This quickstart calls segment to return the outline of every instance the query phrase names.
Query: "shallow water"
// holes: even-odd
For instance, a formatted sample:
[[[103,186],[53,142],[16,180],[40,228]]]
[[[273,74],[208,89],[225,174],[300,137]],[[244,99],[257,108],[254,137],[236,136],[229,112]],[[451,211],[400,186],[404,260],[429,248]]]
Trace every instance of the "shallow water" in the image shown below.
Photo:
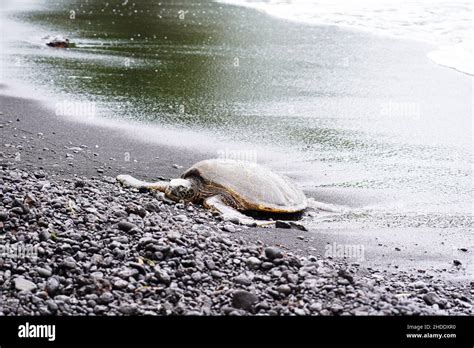
[[[171,145],[200,148],[217,156],[226,156],[262,162],[293,177],[310,195],[330,203],[349,206],[358,210],[340,217],[323,217],[328,221],[343,224],[362,221],[360,225],[386,225],[395,219],[400,226],[458,227],[467,230],[472,222],[472,78],[436,66],[425,57],[432,47],[329,27],[287,23],[247,9],[211,2],[144,1],[136,2],[121,0],[104,3],[99,1],[44,1],[3,4],[4,29],[9,34],[3,38],[2,77],[5,81],[25,81],[34,88],[29,96],[41,98],[49,90],[54,91],[53,105],[68,117],[108,120],[130,120],[144,125],[148,137]],[[77,46],[66,51],[46,48],[44,36],[67,35]]]

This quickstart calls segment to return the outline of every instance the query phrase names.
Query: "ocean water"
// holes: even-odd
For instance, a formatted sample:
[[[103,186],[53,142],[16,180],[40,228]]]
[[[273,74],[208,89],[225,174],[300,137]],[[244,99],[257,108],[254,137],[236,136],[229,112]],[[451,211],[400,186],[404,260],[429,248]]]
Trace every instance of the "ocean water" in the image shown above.
[[[201,149],[212,157],[226,156],[257,161],[291,177],[311,196],[326,203],[347,206],[353,211],[314,219],[315,226],[373,227],[435,227],[471,231],[473,190],[472,181],[472,76],[435,65],[425,54],[445,65],[454,65],[443,47],[464,42],[465,6],[452,6],[452,12],[440,11],[442,2],[434,1],[433,10],[428,11],[438,22],[431,23],[417,6],[410,10],[411,17],[404,17],[396,3],[383,9],[373,2],[365,2],[365,11],[354,5],[316,7],[305,1],[267,2],[238,2],[239,6],[213,1],[78,1],[21,0],[1,2],[1,12],[0,63],[1,81],[8,86],[20,86],[14,93],[46,101],[52,108],[67,109],[61,116],[122,129],[127,135],[184,149]],[[77,46],[66,51],[46,48],[44,36],[67,35]],[[430,42],[425,37],[435,32],[440,41]],[[362,24],[372,33],[351,29]],[[388,14],[399,21],[393,26],[387,19]],[[334,24],[335,15],[342,27],[315,24]],[[324,21],[314,13],[325,13]],[[420,41],[405,40],[404,35]]]
[[[318,25],[325,24],[341,26],[371,32],[376,34],[392,36],[427,42],[437,46],[436,50],[429,52],[428,57],[437,63],[474,76],[474,58],[472,53],[473,39],[473,2],[466,0],[362,0],[358,1],[348,0],[220,0],[221,2],[254,8],[276,17],[303,23]]]

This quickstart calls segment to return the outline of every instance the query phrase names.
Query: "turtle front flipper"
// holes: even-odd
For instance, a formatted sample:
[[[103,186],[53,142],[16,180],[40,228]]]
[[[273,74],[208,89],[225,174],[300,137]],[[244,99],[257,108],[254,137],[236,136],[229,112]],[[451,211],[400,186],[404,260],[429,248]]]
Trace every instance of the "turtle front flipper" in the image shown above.
[[[129,187],[136,188],[140,190],[157,190],[162,192],[166,192],[165,191],[169,183],[166,181],[161,181],[149,183],[135,178],[129,175],[118,175],[116,178],[117,181],[121,183],[124,187]]]
[[[203,204],[206,208],[217,212],[221,214],[224,219],[236,223],[243,225],[254,227],[262,227],[272,225],[276,222],[272,221],[266,221],[256,220],[239,212],[239,211],[232,207],[224,203],[220,195],[215,195],[208,198],[204,200]]]

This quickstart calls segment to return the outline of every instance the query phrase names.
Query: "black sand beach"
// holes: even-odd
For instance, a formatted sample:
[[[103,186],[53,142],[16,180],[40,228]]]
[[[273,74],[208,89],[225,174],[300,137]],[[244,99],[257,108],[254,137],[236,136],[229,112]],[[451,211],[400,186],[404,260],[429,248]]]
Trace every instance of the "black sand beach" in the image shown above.
[[[19,246],[36,246],[35,253],[11,257],[12,250],[7,249],[0,276],[2,281],[0,314],[5,315],[130,315],[134,314],[153,315],[202,315],[217,314],[240,315],[255,313],[266,315],[367,315],[471,314],[472,297],[467,280],[455,281],[441,279],[450,274],[465,274],[464,259],[453,264],[452,257],[437,260],[441,266],[429,256],[429,267],[422,266],[423,255],[415,255],[416,270],[404,271],[402,258],[393,251],[382,256],[389,262],[374,261],[375,242],[390,243],[382,238],[387,235],[369,230],[353,239],[354,231],[303,231],[292,229],[262,229],[239,227],[218,219],[199,206],[165,203],[158,196],[121,189],[112,176],[118,171],[137,171],[132,167],[107,165],[102,173],[97,173],[101,160],[119,155],[113,142],[121,137],[109,130],[106,137],[97,137],[104,130],[94,127],[80,127],[73,123],[61,121],[34,102],[15,98],[2,97],[1,131],[2,143],[0,179],[2,203],[0,214],[3,248],[13,247],[16,253],[27,252]],[[360,262],[337,257],[322,256],[320,252],[323,243],[359,243],[362,239],[367,247],[367,255],[359,254]],[[143,152],[140,157],[142,168],[151,167],[156,161],[150,153],[146,156]],[[165,153],[176,160],[176,154],[167,149],[155,147],[152,154]],[[72,158],[65,147],[82,147]],[[174,177],[175,171],[164,165],[164,173]],[[144,145],[130,141],[130,150]],[[388,263],[397,265],[400,269],[388,269]],[[192,158],[180,157],[183,165]],[[381,267],[366,267],[377,262]],[[90,146],[97,154],[88,154]],[[42,165],[42,158],[49,164]],[[72,171],[77,166],[81,171]]]
[[[162,177],[168,179],[178,177],[188,167],[200,160],[215,156],[197,151],[182,150],[146,142],[121,130],[78,123],[58,115],[37,102],[25,99],[1,96],[2,114],[0,118],[3,152],[11,157],[20,152],[20,160],[13,163],[16,168],[30,171],[43,170],[60,181],[64,178],[85,177],[101,179],[105,176],[113,178],[119,174],[131,174],[139,178],[152,181]],[[304,231],[281,229],[266,229],[253,228],[241,230],[237,235],[253,242],[260,240],[266,243],[283,246],[289,250],[305,255],[324,255],[326,246],[334,243],[344,245],[364,245],[364,262],[366,266],[376,266],[382,269],[399,269],[416,273],[420,270],[436,276],[450,279],[467,280],[473,275],[470,266],[470,252],[464,252],[460,249],[470,249],[472,242],[463,234],[455,233],[450,228],[393,228],[365,229],[357,228],[337,229],[329,228]],[[455,259],[460,260],[464,266],[459,267],[452,265]],[[129,161],[124,161],[124,152],[130,153]]]
[[[10,260],[3,274],[3,314],[244,314],[394,315],[401,314],[472,314],[472,216],[464,213],[469,193],[465,180],[467,171],[465,138],[469,131],[469,105],[457,102],[469,93],[469,78],[434,64],[424,57],[425,46],[349,32],[331,27],[312,28],[299,34],[304,26],[274,20],[250,10],[238,9],[236,19],[219,25],[239,28],[239,35],[230,36],[231,47],[209,46],[218,51],[223,61],[232,63],[235,51],[242,53],[240,74],[206,62],[212,56],[191,45],[206,37],[199,29],[190,37],[175,18],[162,27],[181,28],[173,39],[177,48],[183,43],[183,51],[170,49],[163,61],[171,74],[161,76],[158,85],[146,85],[149,67],[140,67],[121,81],[114,65],[96,70],[91,83],[67,77],[90,73],[82,64],[74,65],[62,56],[53,58],[50,70],[38,69],[37,75],[57,73],[54,83],[73,94],[94,98],[107,85],[106,98],[119,97],[134,100],[128,107],[147,121],[149,103],[156,103],[164,125],[171,120],[162,109],[186,95],[199,125],[205,124],[221,139],[232,133],[245,141],[252,117],[259,120],[254,130],[262,140],[290,140],[309,148],[295,170],[282,159],[268,162],[301,183],[307,195],[318,200],[352,209],[349,215],[310,210],[303,216],[302,225],[309,223],[309,231],[277,228],[246,228],[221,221],[198,206],[170,205],[149,194],[124,190],[113,180],[117,174],[130,174],[141,179],[175,178],[196,161],[217,156],[212,146],[202,149],[188,138],[186,147],[177,146],[179,140],[165,144],[140,135],[140,127],[119,127],[75,121],[34,100],[0,95],[1,231],[8,242],[25,242],[42,245],[42,256],[27,267]],[[448,203],[454,214],[438,211],[409,216],[394,210],[393,220],[387,220],[391,201],[402,200],[409,191],[412,205],[418,204],[417,187],[430,187],[430,179],[450,194],[460,193]],[[380,128],[380,102],[418,101],[424,111],[421,122],[393,117],[388,126]],[[360,225],[349,226],[360,209],[378,204],[386,209],[379,224],[371,223],[372,215]],[[341,246],[354,246],[363,248],[351,258],[327,254]],[[433,147],[424,140],[427,126],[433,126]],[[403,138],[383,133],[392,126],[403,134]],[[253,38],[261,20],[269,26]],[[419,201],[431,201],[431,197],[422,188]],[[454,144],[445,144],[444,131],[451,135]],[[36,181],[47,181],[52,189],[38,187]],[[184,84],[171,73],[198,83]],[[366,133],[358,128],[359,124],[375,127]],[[61,28],[59,14],[54,11],[55,26]],[[119,82],[129,86],[130,91],[117,88]],[[178,112],[176,122],[189,122]],[[459,148],[459,161],[450,157]],[[262,52],[259,42],[270,42]],[[369,179],[364,175],[383,170]],[[195,304],[189,298],[202,295]],[[276,133],[264,132],[270,125]],[[439,90],[442,83],[450,93]],[[33,191],[36,204],[28,198]],[[8,81],[0,92],[9,90]],[[212,263],[203,255],[210,252]],[[422,176],[408,175],[411,170]],[[445,202],[436,202],[434,210]],[[148,245],[161,245],[163,250]]]

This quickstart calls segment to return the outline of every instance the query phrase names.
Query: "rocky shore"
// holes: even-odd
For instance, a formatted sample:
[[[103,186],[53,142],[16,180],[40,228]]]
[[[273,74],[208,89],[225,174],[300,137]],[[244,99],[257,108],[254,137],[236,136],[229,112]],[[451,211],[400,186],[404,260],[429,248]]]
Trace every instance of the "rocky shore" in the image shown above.
[[[198,205],[167,202],[162,196],[148,192],[139,192],[123,188],[110,176],[95,177],[55,176],[41,170],[27,171],[15,168],[14,155],[3,153],[0,172],[0,231],[2,250],[0,257],[0,315],[312,315],[472,315],[472,285],[446,282],[428,275],[372,269],[338,259],[299,255],[280,247],[244,240],[241,235],[248,229],[221,220]]]

